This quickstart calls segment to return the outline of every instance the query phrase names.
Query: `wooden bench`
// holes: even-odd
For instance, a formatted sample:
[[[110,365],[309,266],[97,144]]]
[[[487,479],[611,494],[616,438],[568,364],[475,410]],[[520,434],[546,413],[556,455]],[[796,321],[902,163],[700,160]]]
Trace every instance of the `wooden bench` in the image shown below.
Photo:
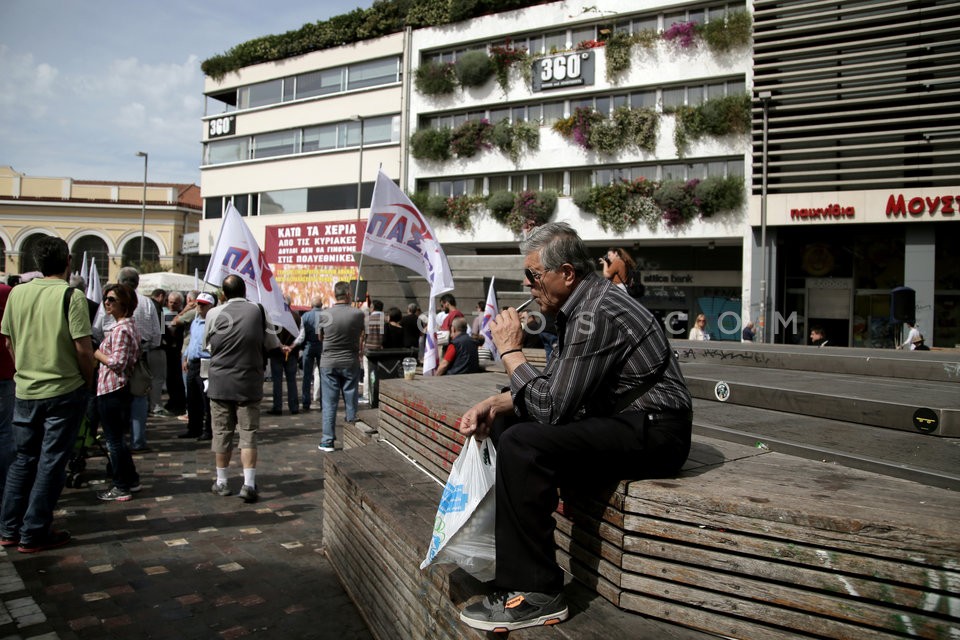
[[[959,627],[960,537],[956,534],[960,497],[948,490],[722,441],[697,438],[689,462],[678,479],[623,482],[607,497],[566,494],[557,516],[558,560],[571,574],[619,608],[723,635],[754,638],[823,637],[942,637]],[[507,382],[503,373],[383,382],[378,435],[429,472],[444,480],[463,443],[455,426],[463,410]]]
[[[467,626],[459,620],[460,609],[481,597],[485,587],[463,571],[448,565],[433,565],[423,572],[419,568],[429,545],[442,486],[384,442],[344,450],[324,457],[324,513],[323,534],[327,557],[376,638],[384,639],[479,640],[490,636]],[[573,582],[565,587],[572,618],[560,626],[516,631],[509,637],[521,640],[533,639],[664,638],[675,640],[708,640],[708,635],[620,610],[584,586]]]

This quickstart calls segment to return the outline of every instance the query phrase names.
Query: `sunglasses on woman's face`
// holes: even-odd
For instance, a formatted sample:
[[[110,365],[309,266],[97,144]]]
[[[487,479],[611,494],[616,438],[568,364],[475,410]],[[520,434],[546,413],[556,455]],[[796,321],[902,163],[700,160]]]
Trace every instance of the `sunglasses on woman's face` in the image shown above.
[[[108,296],[104,298],[104,302],[108,302],[112,304],[118,302],[118,300],[116,297]]]

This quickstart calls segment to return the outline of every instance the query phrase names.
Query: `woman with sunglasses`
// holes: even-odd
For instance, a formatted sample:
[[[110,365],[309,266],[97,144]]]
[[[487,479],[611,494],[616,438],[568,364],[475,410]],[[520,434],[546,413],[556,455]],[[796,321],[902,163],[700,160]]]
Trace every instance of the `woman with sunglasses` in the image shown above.
[[[690,330],[688,339],[691,340],[700,341],[709,340],[710,337],[706,330],[706,317],[703,313],[697,315],[694,325]]]
[[[113,486],[109,490],[98,492],[98,498],[105,501],[129,501],[133,493],[141,490],[140,481],[131,454],[124,441],[124,432],[129,424],[132,398],[128,387],[129,377],[140,354],[140,333],[131,316],[138,305],[137,293],[126,284],[109,284],[103,291],[103,304],[105,312],[117,321],[113,328],[107,333],[94,355],[100,366],[97,386],[98,406],[112,473]]]

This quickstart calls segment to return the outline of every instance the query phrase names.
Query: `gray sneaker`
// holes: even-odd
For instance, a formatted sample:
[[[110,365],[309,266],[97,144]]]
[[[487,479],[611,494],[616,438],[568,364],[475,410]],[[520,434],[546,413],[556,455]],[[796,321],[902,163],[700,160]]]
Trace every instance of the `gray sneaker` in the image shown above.
[[[567,619],[568,612],[563,593],[553,594],[535,592],[501,591],[486,597],[481,601],[467,607],[461,612],[460,619],[470,627],[482,630],[497,632],[507,632],[533,626],[553,625]]]
[[[247,503],[252,503],[258,501],[258,493],[256,487],[252,487],[248,485],[243,485],[239,493],[239,497],[243,499]]]
[[[223,483],[215,482],[213,485],[211,490],[213,494],[220,496],[228,496],[232,495],[232,491],[229,488],[227,484]]]

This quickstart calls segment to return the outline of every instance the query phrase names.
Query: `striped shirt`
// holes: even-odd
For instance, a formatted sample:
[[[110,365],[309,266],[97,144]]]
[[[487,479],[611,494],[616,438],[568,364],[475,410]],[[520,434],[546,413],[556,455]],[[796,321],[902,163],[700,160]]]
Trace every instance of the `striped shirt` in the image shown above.
[[[129,376],[140,353],[140,336],[138,328],[132,318],[123,318],[113,326],[111,330],[106,333],[99,349],[107,358],[107,363],[100,363],[97,390],[98,396],[113,392],[127,385]]]
[[[691,399],[677,361],[659,323],[651,312],[618,287],[594,273],[589,273],[576,287],[562,306],[556,317],[558,343],[551,361],[541,373],[527,362],[514,369],[510,382],[515,411],[521,418],[549,424],[561,424],[588,417],[613,415],[625,410],[653,412],[692,409]]]

